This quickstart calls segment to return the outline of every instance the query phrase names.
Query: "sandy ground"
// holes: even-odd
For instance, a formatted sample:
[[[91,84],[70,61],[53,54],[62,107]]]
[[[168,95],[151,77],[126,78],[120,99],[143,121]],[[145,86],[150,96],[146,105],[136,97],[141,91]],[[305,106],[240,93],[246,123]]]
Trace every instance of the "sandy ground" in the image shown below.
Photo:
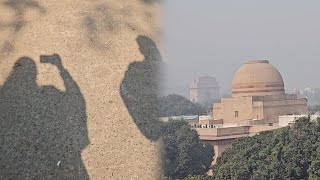
[[[61,58],[63,67],[68,70],[73,79],[77,83],[85,101],[85,107],[88,142],[85,148],[81,150],[81,157],[90,179],[158,179],[161,171],[160,150],[159,142],[150,141],[142,134],[130,115],[120,95],[119,88],[129,64],[134,61],[141,61],[145,58],[140,52],[136,39],[140,35],[146,36],[158,43],[160,30],[159,26],[159,4],[140,0],[53,0],[49,1],[31,0],[2,0],[0,6],[0,86],[5,86],[7,79],[12,71],[15,63],[21,57],[28,57],[34,61],[37,69],[36,82],[38,86],[52,86],[63,93],[67,90],[57,67],[51,64],[40,63],[40,55],[58,54]]]

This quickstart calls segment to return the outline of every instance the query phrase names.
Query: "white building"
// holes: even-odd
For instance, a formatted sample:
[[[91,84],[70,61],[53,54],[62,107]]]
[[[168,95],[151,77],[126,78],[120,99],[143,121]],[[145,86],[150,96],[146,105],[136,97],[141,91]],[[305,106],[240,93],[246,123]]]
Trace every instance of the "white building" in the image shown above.
[[[294,124],[297,119],[305,117],[308,117],[308,115],[282,115],[284,116],[279,116],[279,126],[284,127],[289,125]],[[310,115],[310,119],[311,121],[315,121],[316,119],[320,117],[319,115]]]

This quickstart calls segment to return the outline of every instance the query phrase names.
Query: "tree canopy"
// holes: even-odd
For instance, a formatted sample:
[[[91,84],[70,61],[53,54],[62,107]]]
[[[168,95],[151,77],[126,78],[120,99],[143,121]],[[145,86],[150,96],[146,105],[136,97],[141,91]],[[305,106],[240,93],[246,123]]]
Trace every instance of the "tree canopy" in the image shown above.
[[[287,127],[272,131],[262,132],[258,135],[252,137],[242,138],[239,139],[234,142],[232,148],[226,150],[218,160],[216,165],[213,168],[213,176],[209,179],[229,179],[246,180],[250,179],[254,180],[269,179],[309,179],[313,180],[320,179],[320,127],[317,122],[310,122],[309,118],[301,118],[291,127]]]
[[[205,108],[199,104],[191,102],[191,101],[187,99],[182,96],[175,94],[169,94],[171,95],[160,97],[159,100],[159,110],[160,116],[164,117],[169,116],[189,115],[202,115],[207,113]]]
[[[207,173],[211,165],[213,158],[214,154],[213,150],[213,146],[208,144],[204,144],[199,140],[197,132],[189,127],[188,123],[182,120],[170,120],[166,125],[163,131],[163,139],[165,150],[165,157],[164,172],[165,176],[176,179],[180,179],[184,178],[189,175],[203,175]]]

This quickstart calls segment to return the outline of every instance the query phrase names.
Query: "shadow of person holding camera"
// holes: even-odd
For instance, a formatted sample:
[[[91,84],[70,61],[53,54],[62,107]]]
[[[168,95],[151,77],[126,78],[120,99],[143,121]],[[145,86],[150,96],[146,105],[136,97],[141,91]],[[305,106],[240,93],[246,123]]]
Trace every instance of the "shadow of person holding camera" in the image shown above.
[[[89,179],[87,172],[81,158],[81,151],[86,147],[89,142],[86,121],[87,117],[86,112],[85,100],[78,86],[69,73],[63,66],[59,55],[55,54],[53,55],[40,57],[41,63],[50,63],[57,67],[64,82],[65,88],[65,92],[59,90],[53,86],[38,86],[36,82],[37,72],[36,64],[31,58],[25,57],[20,58],[15,64],[13,69],[6,81],[0,90],[0,162],[0,179]]]

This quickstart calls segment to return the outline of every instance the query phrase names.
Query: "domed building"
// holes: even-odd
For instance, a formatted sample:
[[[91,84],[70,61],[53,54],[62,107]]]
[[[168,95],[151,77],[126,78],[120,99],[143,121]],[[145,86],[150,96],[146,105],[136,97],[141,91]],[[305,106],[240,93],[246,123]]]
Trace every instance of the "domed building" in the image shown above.
[[[232,83],[232,97],[228,98],[222,98],[220,103],[215,103],[213,107],[213,116],[215,120],[219,120],[223,122],[223,124],[246,124],[250,125],[257,124],[263,124],[278,123],[279,115],[302,114],[307,114],[308,111],[307,106],[307,100],[304,98],[297,98],[297,94],[285,94],[285,91],[283,79],[279,71],[271,64],[266,60],[256,60],[252,61],[249,61],[243,64],[235,73]]]
[[[285,94],[284,89],[284,83],[281,75],[279,71],[272,65],[266,60],[259,60],[255,61],[249,61],[242,65],[237,71],[234,76],[232,83],[232,97],[252,96],[275,95],[281,95]]]
[[[226,149],[231,147],[233,142],[238,138],[252,136],[260,132],[270,130],[281,128],[280,124],[288,124],[292,122],[287,118],[303,116],[308,113],[306,98],[298,98],[296,94],[286,94],[285,91],[283,78],[278,70],[266,60],[247,61],[235,72],[232,84],[232,97],[222,98],[219,103],[215,103],[213,106],[213,119],[210,117],[206,119],[199,119],[199,123],[192,126],[198,131],[200,140],[204,142],[210,143],[214,146],[215,158],[213,165],[216,160]],[[284,119],[279,125],[279,116]],[[286,115],[294,115],[292,116],[284,116]]]

